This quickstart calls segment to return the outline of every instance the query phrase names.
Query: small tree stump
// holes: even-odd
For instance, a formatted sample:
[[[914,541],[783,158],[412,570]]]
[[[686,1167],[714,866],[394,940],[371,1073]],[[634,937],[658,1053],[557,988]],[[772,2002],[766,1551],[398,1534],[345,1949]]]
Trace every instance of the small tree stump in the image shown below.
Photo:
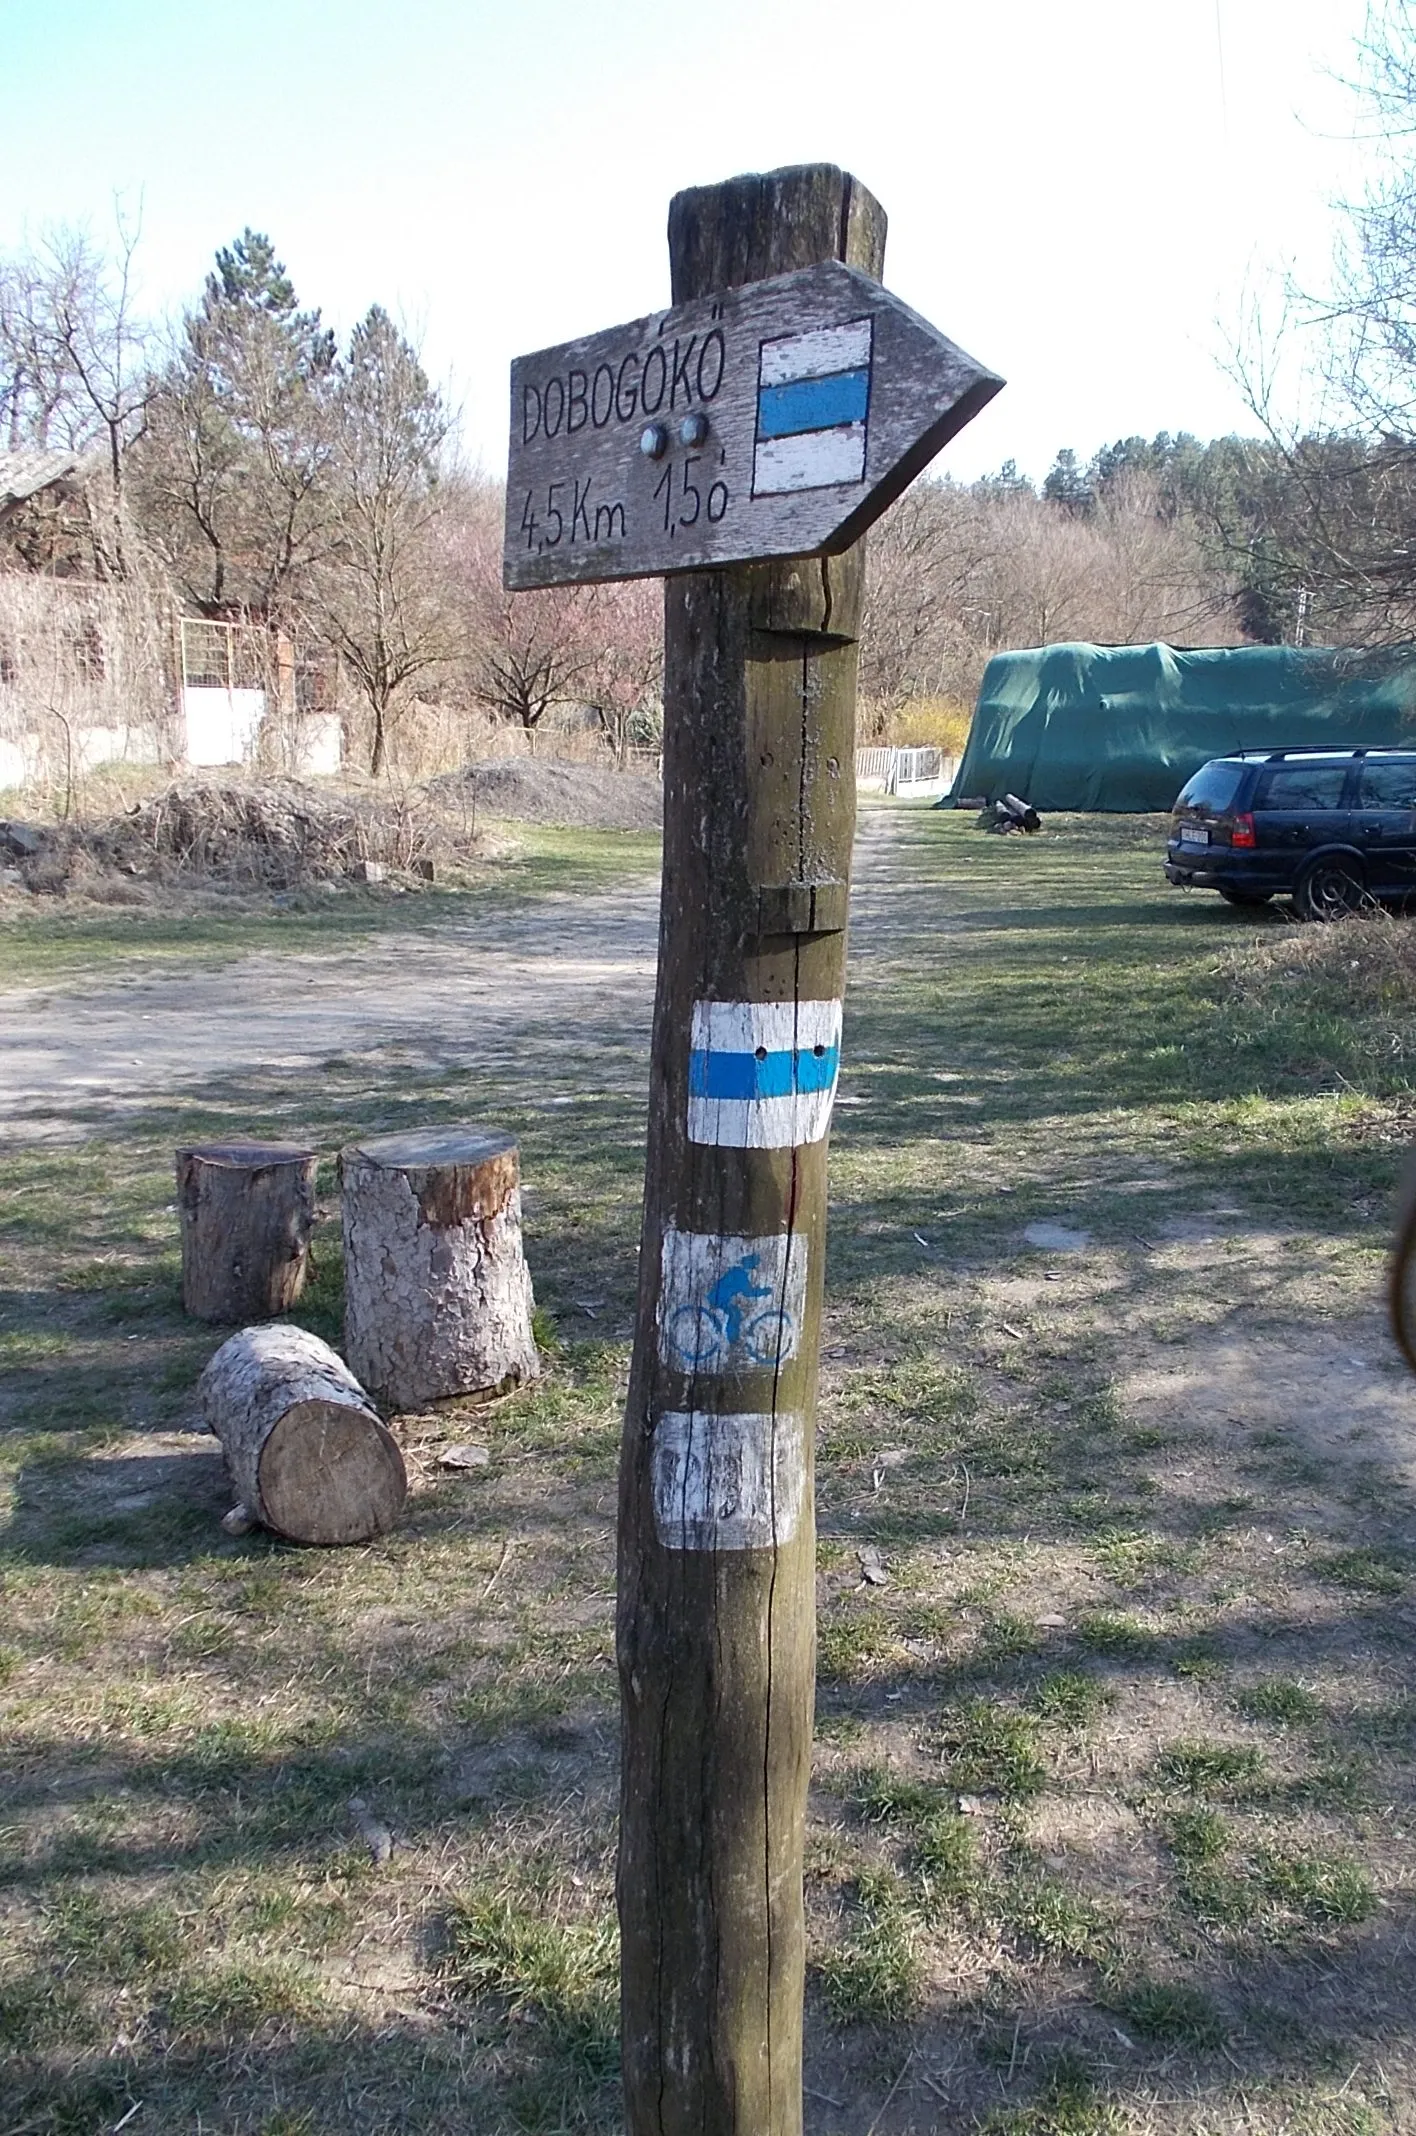
[[[341,1157],[345,1278],[345,1347],[351,1366],[379,1401],[398,1411],[454,1396],[488,1392],[537,1376],[539,1365],[531,1325],[534,1298],[522,1247],[518,1149],[513,1137],[471,1126],[380,1137],[345,1149]]]
[[[407,1492],[406,1474],[401,1452],[348,1367],[328,1345],[302,1328],[286,1325],[248,1328],[231,1337],[208,1362],[197,1388],[204,1418],[220,1442],[239,1503],[250,1516],[274,1532],[296,1542],[330,1545],[363,1542],[388,1530],[399,1517]]]
[[[280,1144],[236,1142],[179,1148],[175,1158],[181,1233],[183,1307],[188,1314],[205,1321],[235,1323],[265,1320],[290,1310],[303,1291],[315,1211],[316,1153],[310,1149]]]

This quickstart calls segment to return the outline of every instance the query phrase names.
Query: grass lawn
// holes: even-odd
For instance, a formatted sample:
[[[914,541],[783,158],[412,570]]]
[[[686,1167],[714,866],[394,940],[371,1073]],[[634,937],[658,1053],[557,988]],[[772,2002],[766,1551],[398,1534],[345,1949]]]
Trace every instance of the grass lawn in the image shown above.
[[[1290,969],[1300,931],[1163,888],[1154,824],[1059,818],[1042,839],[985,838],[947,812],[871,809],[860,848],[853,978],[832,1163],[833,1222],[821,1428],[819,1737],[808,1849],[808,2127],[815,2135],[1374,2136],[1416,2128],[1411,1949],[1416,1550],[1403,1426],[1415,1398],[1376,1319],[1391,1193],[1414,1108],[1407,998],[1355,988],[1362,920],[1332,930],[1323,973]],[[280,1067],[127,1116],[86,1146],[34,1142],[7,1158],[0,1207],[0,2058],[0,2136],[211,2130],[245,2136],[615,2129],[613,1507],[642,1157],[643,1052],[596,1054],[586,1076],[536,1029],[523,1057],[471,1074],[343,1056],[311,1083]],[[169,1162],[181,1137],[306,1126],[329,1151],[362,1130],[471,1114],[520,1134],[531,1254],[549,1354],[543,1385],[485,1410],[402,1420],[416,1488],[405,1525],[379,1547],[320,1554],[220,1532],[227,1497],[212,1444],[184,1427],[213,1336],[180,1318]],[[194,938],[152,916],[15,922],[2,937],[50,987],[137,952],[203,957],[312,945],[312,931],[436,924],[503,890],[238,915]],[[647,841],[536,832],[514,897],[608,886]],[[302,1320],[338,1341],[338,1228],[326,1220]],[[393,1832],[392,1859],[376,1866],[348,1808],[357,1797]],[[485,1469],[438,1470],[445,1438],[485,1441]],[[873,1545],[887,1580],[866,1584],[859,1552]]]
[[[488,821],[486,828],[500,852],[493,862],[454,870],[455,885],[399,895],[361,889],[349,883],[310,886],[272,897],[213,891],[159,891],[151,900],[119,905],[27,897],[0,902],[0,986],[86,978],[116,966],[182,959],[223,963],[257,950],[297,952],[345,947],[361,939],[433,927],[478,912],[504,910],[549,896],[581,896],[611,889],[627,875],[658,868],[658,834],[600,832]]]

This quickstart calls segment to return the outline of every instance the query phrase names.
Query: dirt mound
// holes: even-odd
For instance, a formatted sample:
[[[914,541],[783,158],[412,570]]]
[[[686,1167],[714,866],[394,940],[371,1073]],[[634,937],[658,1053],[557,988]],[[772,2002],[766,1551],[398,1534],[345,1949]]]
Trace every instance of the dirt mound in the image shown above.
[[[632,831],[657,830],[662,826],[662,789],[658,779],[638,773],[617,771],[587,764],[547,760],[499,759],[478,763],[433,784],[438,790],[458,786],[475,793],[477,812],[488,816],[566,827]]]
[[[471,816],[452,796],[434,797],[422,789],[365,795],[332,792],[291,779],[181,781],[144,800],[127,813],[98,823],[63,823],[43,828],[37,850],[22,860],[19,871],[28,890],[60,894],[76,890],[102,898],[107,885],[196,881],[226,888],[293,889],[305,884],[350,877],[371,879],[377,869],[430,877],[437,863],[469,861],[474,855]]]

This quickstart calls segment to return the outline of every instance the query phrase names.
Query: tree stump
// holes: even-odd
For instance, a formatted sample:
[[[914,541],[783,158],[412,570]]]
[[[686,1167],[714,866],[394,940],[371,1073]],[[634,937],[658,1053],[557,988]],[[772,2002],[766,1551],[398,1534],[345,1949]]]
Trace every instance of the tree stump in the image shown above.
[[[282,1144],[236,1142],[179,1148],[175,1157],[181,1231],[183,1307],[188,1314],[206,1321],[238,1324],[268,1319],[288,1311],[303,1291],[315,1210],[316,1153],[310,1149]]]
[[[295,1542],[331,1545],[363,1542],[388,1530],[399,1517],[407,1492],[406,1474],[400,1450],[346,1364],[319,1338],[296,1326],[250,1327],[231,1337],[208,1362],[197,1388],[204,1418],[220,1442],[237,1498],[248,1514],[274,1532]]]
[[[534,1298],[522,1247],[518,1148],[511,1136],[470,1126],[379,1137],[345,1149],[341,1155],[345,1288],[345,1349],[352,1368],[381,1404],[399,1412],[458,1395],[489,1393],[537,1375],[539,1367],[531,1323]]]

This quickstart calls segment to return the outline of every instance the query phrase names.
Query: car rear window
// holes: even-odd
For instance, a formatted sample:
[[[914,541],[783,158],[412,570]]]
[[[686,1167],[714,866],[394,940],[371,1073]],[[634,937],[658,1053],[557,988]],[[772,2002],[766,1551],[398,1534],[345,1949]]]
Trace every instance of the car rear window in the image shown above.
[[[1312,765],[1293,764],[1283,765],[1266,772],[1255,799],[1255,808],[1281,811],[1336,808],[1340,804],[1348,767],[1345,763]]]
[[[1358,806],[1372,808],[1405,809],[1416,808],[1416,757],[1407,759],[1369,760],[1362,765],[1358,794]]]
[[[1175,808],[1196,808],[1221,813],[1231,806],[1243,777],[1245,766],[1217,759],[1205,765],[1185,785],[1175,804]]]

